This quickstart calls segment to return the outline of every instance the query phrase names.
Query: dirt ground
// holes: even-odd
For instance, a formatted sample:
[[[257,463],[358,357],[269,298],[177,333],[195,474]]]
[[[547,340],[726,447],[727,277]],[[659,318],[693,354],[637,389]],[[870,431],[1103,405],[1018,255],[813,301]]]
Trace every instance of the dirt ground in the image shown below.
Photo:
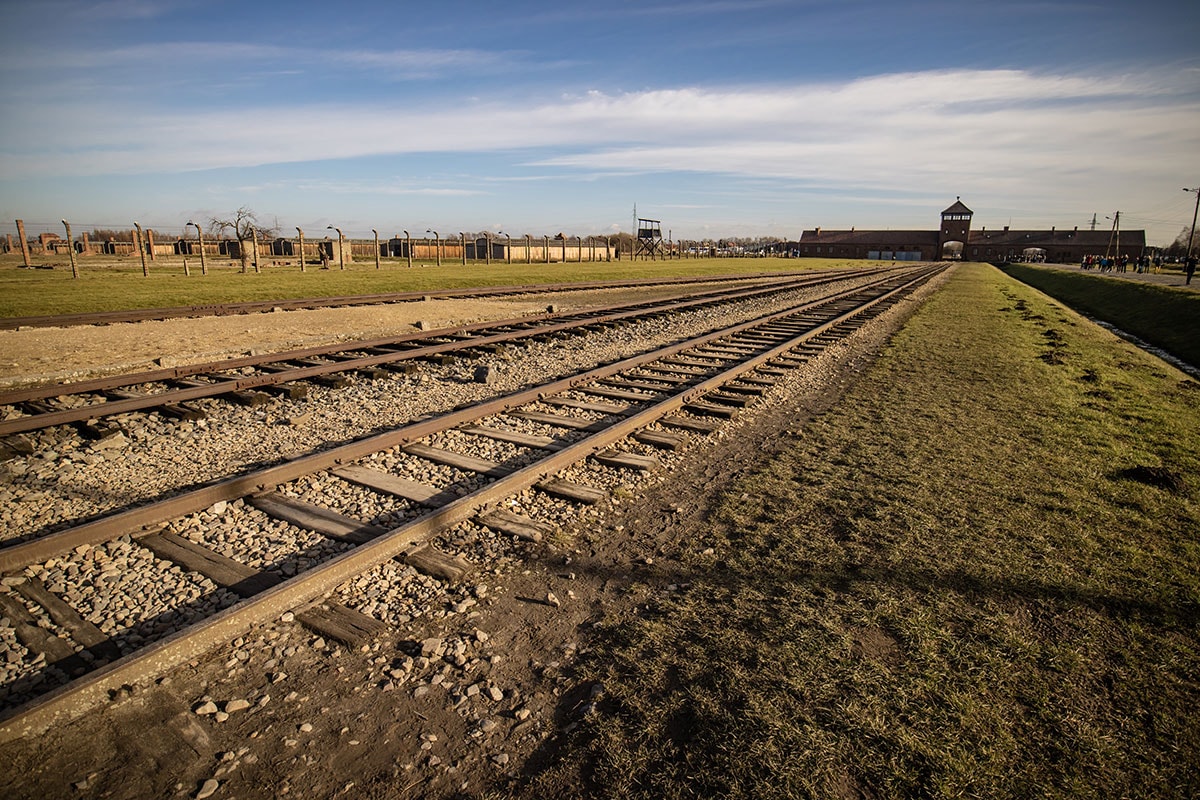
[[[886,329],[859,332],[855,343],[829,354],[825,377],[775,407],[766,408],[685,456],[679,470],[641,495],[611,501],[597,522],[566,533],[569,546],[536,546],[517,569],[471,578],[491,588],[470,613],[427,621],[425,637],[473,637],[482,684],[503,688],[504,699],[454,705],[445,691],[417,694],[411,684],[380,688],[379,669],[421,652],[421,638],[386,633],[367,651],[313,645],[313,637],[294,623],[281,622],[265,635],[291,630],[293,648],[271,664],[238,665],[240,640],[191,663],[152,685],[128,687],[102,709],[32,739],[0,747],[7,777],[0,777],[0,793],[13,798],[71,798],[477,797],[520,792],[525,780],[549,763],[601,688],[578,682],[572,670],[573,658],[587,650],[590,627],[610,612],[635,606],[644,593],[677,581],[671,566],[682,549],[702,547],[709,532],[708,511],[719,491],[769,457],[779,437],[836,403],[845,387],[863,371],[914,303],[883,317]],[[509,317],[545,309],[543,301],[439,303],[328,312],[294,312],[234,318],[147,323],[87,331],[21,331],[0,340],[5,376],[15,378],[96,367],[102,357],[112,367],[145,362],[167,352],[210,354],[219,350],[201,342],[252,341],[261,349],[313,343],[313,338],[412,329],[413,322]],[[208,697],[219,706],[236,697],[251,704],[222,721],[193,712]],[[558,608],[542,601],[550,591],[562,600]],[[60,349],[66,341],[79,342],[81,350]]]
[[[520,318],[546,313],[550,308],[560,311],[637,302],[684,293],[705,284],[695,284],[690,287],[645,287],[516,296],[493,299],[437,299],[370,306],[269,312],[235,316],[186,318],[95,326],[34,328],[0,331],[0,390],[19,386],[75,381],[90,377],[128,373],[341,342],[416,334],[419,322],[425,330],[471,323]]]
[[[481,321],[522,317],[545,312],[547,303],[544,297],[494,300],[436,300],[350,308],[283,311],[231,317],[207,317],[67,328],[34,328],[0,331],[0,388],[139,371],[319,345],[332,342],[413,334],[419,321],[435,328]],[[559,306],[578,298],[554,299]]]

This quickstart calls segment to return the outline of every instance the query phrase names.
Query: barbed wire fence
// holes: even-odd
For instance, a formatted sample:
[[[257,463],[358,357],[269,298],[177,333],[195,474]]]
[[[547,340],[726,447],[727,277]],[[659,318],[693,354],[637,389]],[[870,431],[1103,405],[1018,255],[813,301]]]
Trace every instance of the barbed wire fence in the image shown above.
[[[274,228],[254,232],[253,237],[238,239],[211,221],[207,227],[193,222],[128,223],[58,220],[0,220],[0,252],[22,254],[25,266],[34,266],[32,258],[69,256],[73,275],[78,278],[77,260],[100,256],[123,258],[142,256],[142,272],[148,276],[151,262],[182,256],[185,274],[189,274],[187,258],[198,256],[202,274],[207,274],[206,257],[211,256],[216,263],[241,261],[242,271],[251,263],[257,273],[263,264],[270,267],[297,266],[304,272],[308,262],[341,269],[358,259],[373,260],[377,269],[383,259],[425,263],[541,263],[598,262],[635,258],[632,234],[588,235],[544,234],[540,236],[485,232],[444,236],[430,229],[415,237],[406,230],[381,237],[375,229],[370,237],[350,235],[331,225],[313,235],[296,228],[297,236],[285,236]],[[753,254],[738,248],[718,249],[715,242],[669,241],[664,249],[651,258],[676,259],[721,255]],[[253,251],[243,258],[242,248]]]
[[[358,260],[373,261],[378,269],[382,260],[427,263],[550,263],[611,261],[623,257],[619,236],[584,236],[520,236],[460,233],[455,237],[444,237],[432,230],[416,237],[406,231],[381,237],[374,229],[370,237],[346,236],[334,226],[307,234],[299,227],[294,237],[282,236],[272,228],[241,238],[188,221],[181,229],[177,223],[120,225],[111,223],[33,220],[18,220],[0,223],[0,246],[6,254],[21,253],[25,266],[33,266],[32,258],[69,256],[73,275],[78,275],[77,260],[96,256],[125,257],[142,256],[144,274],[149,274],[149,262],[183,256],[186,275],[188,257],[198,256],[201,274],[207,274],[207,261],[241,263],[243,272],[251,263],[256,273],[262,267],[298,266],[302,272],[311,264],[342,269]]]

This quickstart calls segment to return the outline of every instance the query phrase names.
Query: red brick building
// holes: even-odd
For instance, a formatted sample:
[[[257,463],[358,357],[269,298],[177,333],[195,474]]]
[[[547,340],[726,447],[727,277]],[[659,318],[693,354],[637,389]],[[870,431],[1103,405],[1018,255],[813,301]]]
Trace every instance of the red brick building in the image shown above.
[[[1035,259],[1061,263],[1074,263],[1089,255],[1125,255],[1132,258],[1142,255],[1145,245],[1145,230],[1103,231],[1057,230],[1013,230],[1009,228],[972,230],[973,212],[958,199],[941,213],[941,226],[933,231],[895,230],[825,230],[820,228],[804,231],[799,241],[789,247],[799,257],[852,258],[910,261],[936,261],[960,258],[973,261],[993,261]]]

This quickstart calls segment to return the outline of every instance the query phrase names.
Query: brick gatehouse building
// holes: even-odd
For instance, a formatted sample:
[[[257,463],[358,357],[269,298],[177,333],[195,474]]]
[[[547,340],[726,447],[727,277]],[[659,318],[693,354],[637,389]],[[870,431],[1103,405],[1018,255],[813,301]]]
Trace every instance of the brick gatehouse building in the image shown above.
[[[1140,257],[1145,249],[1145,230],[1081,230],[1077,227],[1069,230],[1013,230],[1009,228],[972,230],[973,212],[957,198],[955,203],[941,213],[941,227],[933,231],[891,230],[827,230],[820,228],[804,231],[799,241],[788,248],[799,257],[852,258],[912,261],[934,261],[960,258],[973,261],[994,261],[1036,259],[1059,263],[1076,263],[1088,255]]]

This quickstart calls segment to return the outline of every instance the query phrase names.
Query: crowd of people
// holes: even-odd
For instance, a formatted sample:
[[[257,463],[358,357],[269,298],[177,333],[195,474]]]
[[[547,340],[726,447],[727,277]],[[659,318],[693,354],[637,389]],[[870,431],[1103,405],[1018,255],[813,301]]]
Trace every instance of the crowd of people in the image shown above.
[[[1111,256],[1105,255],[1087,255],[1081,259],[1081,269],[1088,270],[1094,269],[1104,272],[1115,272],[1126,273],[1132,264],[1135,272],[1159,272],[1163,263],[1161,257],[1152,258],[1148,255],[1132,258],[1126,255]]]
[[[1128,271],[1131,264],[1137,273],[1160,272],[1164,262],[1161,256],[1151,257],[1147,255],[1131,258],[1125,255],[1120,255],[1111,257],[1107,255],[1087,255],[1081,259],[1081,269],[1124,273]],[[1183,261],[1187,284],[1190,284],[1197,267],[1197,256],[1189,256]]]

